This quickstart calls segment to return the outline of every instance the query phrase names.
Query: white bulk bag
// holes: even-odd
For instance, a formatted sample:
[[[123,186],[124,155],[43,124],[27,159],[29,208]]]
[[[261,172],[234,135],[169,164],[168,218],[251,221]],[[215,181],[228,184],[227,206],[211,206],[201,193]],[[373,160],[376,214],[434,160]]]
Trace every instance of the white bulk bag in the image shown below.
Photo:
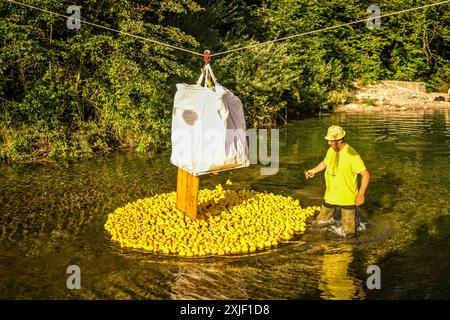
[[[248,146],[246,136],[246,128],[242,103],[239,98],[215,81],[213,73],[208,64],[205,68],[207,79],[208,73],[214,81],[215,88],[208,88],[205,80],[205,87],[201,86],[203,75],[199,80],[197,85],[177,84],[177,91],[175,95],[172,116],[172,130],[171,134],[172,146],[171,163],[196,176],[213,172],[234,169],[249,166]]]

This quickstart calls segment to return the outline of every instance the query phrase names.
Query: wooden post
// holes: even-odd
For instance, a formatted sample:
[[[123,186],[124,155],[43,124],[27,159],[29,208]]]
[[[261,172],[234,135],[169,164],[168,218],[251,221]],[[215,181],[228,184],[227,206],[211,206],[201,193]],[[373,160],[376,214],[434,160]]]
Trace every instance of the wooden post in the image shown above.
[[[190,173],[178,167],[177,178],[177,196],[176,205],[177,209],[181,210],[184,214],[194,219],[198,218],[197,217],[197,200],[199,185],[200,177],[191,175]]]

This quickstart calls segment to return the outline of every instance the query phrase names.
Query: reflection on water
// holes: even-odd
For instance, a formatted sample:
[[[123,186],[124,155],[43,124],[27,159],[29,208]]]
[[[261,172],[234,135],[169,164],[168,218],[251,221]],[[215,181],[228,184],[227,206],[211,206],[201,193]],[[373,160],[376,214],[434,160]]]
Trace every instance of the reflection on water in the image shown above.
[[[287,125],[280,130],[280,169],[275,176],[260,176],[261,165],[203,177],[200,185],[210,188],[229,179],[233,181],[233,188],[251,188],[295,197],[304,205],[319,205],[324,192],[323,175],[305,181],[303,171],[323,160],[327,147],[323,138],[329,125],[338,124],[345,128],[349,142],[362,156],[372,176],[362,212],[370,222],[367,230],[350,240],[343,240],[325,229],[310,229],[297,239],[276,249],[248,256],[184,259],[122,249],[110,241],[103,226],[109,213],[131,201],[176,189],[176,170],[170,163],[168,153],[152,158],[118,154],[112,157],[49,165],[0,165],[0,298],[25,299],[294,299],[450,298],[448,242],[450,227],[450,193],[449,188],[450,122],[448,110],[442,112],[351,115],[343,114],[304,120]],[[371,264],[380,265],[382,277],[382,290],[366,289],[367,267]],[[82,290],[68,290],[66,268],[72,264],[80,265]]]
[[[323,291],[321,298],[332,300],[347,300],[355,298],[363,299],[366,295],[362,286],[362,281],[351,275],[349,268],[353,258],[353,247],[349,244],[343,244],[334,248],[327,244],[323,245],[325,251],[323,257],[322,270],[320,278],[319,289]]]

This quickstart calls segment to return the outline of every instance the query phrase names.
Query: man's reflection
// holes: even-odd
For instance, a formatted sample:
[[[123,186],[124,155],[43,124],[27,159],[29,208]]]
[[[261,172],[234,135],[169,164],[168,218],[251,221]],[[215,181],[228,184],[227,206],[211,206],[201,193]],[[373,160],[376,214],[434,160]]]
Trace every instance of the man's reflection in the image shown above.
[[[322,292],[320,297],[324,299],[334,300],[365,299],[365,293],[362,287],[362,281],[356,278],[349,273],[349,266],[353,259],[352,250],[352,246],[349,244],[344,244],[333,247],[325,243],[323,247],[325,251],[323,259],[322,269],[320,279],[319,288]]]

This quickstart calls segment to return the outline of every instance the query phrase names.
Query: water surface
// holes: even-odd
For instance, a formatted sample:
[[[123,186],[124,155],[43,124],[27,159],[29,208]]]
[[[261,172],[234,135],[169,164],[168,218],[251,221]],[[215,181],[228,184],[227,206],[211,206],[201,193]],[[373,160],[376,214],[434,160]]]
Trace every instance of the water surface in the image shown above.
[[[131,201],[176,189],[176,168],[170,164],[168,152],[153,158],[118,153],[112,157],[46,165],[0,165],[0,298],[5,299],[407,299],[450,298],[449,263],[450,206],[449,195],[450,118],[448,112],[436,111],[427,113],[339,114],[294,122],[280,129],[280,168],[276,175],[260,176],[261,165],[202,177],[201,187],[210,188],[231,178],[235,188],[251,188],[295,197],[304,205],[319,205],[324,192],[323,174],[311,180],[304,180],[303,171],[314,166],[322,160],[327,149],[324,139],[328,126],[335,124],[343,126],[347,133],[347,142],[360,153],[372,177],[362,210],[364,216],[369,222],[367,230],[350,240],[341,239],[326,229],[310,229],[296,240],[275,249],[252,255],[231,257],[181,258],[121,249],[111,241],[103,226],[109,213]],[[82,289],[68,291],[66,268],[73,264],[80,266]],[[381,290],[369,290],[366,285],[368,265],[381,267]]]

